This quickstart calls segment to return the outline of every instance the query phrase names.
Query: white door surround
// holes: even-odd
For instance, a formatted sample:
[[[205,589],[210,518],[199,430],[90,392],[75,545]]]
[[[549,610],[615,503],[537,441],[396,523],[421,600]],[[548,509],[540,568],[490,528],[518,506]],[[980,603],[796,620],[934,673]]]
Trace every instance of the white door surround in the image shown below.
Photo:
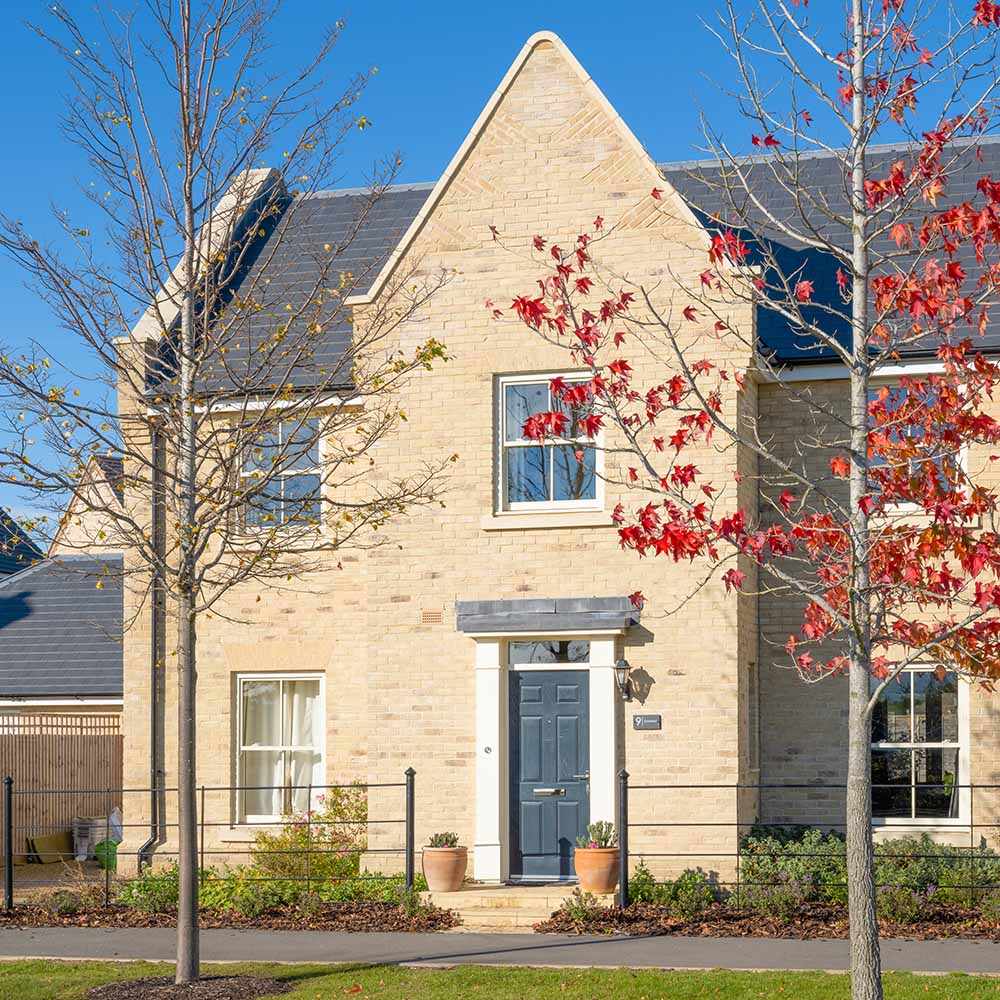
[[[504,882],[509,875],[510,799],[508,708],[509,671],[520,669],[509,665],[508,641],[577,638],[590,641],[589,664],[533,664],[524,668],[588,670],[590,686],[590,822],[605,820],[614,823],[616,800],[618,694],[614,677],[617,640],[624,630],[616,629],[599,632],[497,633],[468,633],[475,641],[476,751],[476,821],[473,876],[478,882]]]

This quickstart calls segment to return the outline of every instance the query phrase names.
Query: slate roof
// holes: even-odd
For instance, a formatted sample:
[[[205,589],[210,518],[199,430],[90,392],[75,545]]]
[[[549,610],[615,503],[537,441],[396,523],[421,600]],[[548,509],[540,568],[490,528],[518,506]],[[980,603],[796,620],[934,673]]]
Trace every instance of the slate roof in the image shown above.
[[[821,234],[839,246],[848,247],[850,240],[849,230],[826,218],[819,206],[825,204],[838,214],[848,212],[847,180],[841,160],[834,154],[806,154],[799,159],[799,186],[805,193],[796,207],[793,191],[781,183],[765,160],[744,166],[755,196],[777,220],[796,220],[800,229],[802,209]],[[733,200],[722,184],[718,160],[660,164],[660,170],[709,227],[720,225],[709,220],[713,216],[731,226],[735,217]],[[837,291],[835,275],[839,262],[826,254],[801,247],[766,225],[763,215],[751,206],[746,207],[753,224],[753,237],[767,237],[784,272],[804,264],[803,276],[815,282],[814,300],[842,312],[845,308]],[[946,192],[938,201],[939,208],[977,198],[976,183],[987,174],[1000,179],[1000,137],[992,136],[955,144],[945,153],[949,176]],[[831,361],[833,352],[791,328],[771,310],[758,309],[758,336],[764,349],[770,351],[777,361],[799,364]],[[915,147],[908,145],[872,147],[869,157],[869,173],[874,176],[886,176],[892,163],[901,159],[909,166]],[[1000,315],[994,314],[982,337],[974,336],[975,343],[985,349],[1000,349]],[[967,241],[956,256],[966,269],[970,289],[982,269],[976,262],[973,248]],[[932,354],[939,338],[932,337],[924,345],[912,344],[899,353],[910,358]],[[845,345],[850,339],[848,324],[828,317],[825,324]],[[875,245],[876,252],[899,252],[887,232]],[[929,207],[918,201],[907,218],[918,226]],[[755,248],[751,245],[749,258],[753,263]],[[898,262],[902,268],[909,264],[905,257]]]
[[[7,512],[0,510],[0,577],[21,571],[44,558],[43,554],[30,539],[25,531]]]
[[[123,658],[121,637],[123,625],[122,555],[103,554],[99,555],[69,555],[46,561],[0,580],[0,698],[122,697]]]
[[[256,301],[260,310],[234,325],[225,335],[226,361],[206,377],[206,388],[223,391],[236,380],[241,386],[268,388],[274,383],[349,385],[350,365],[342,363],[352,335],[347,311],[338,303],[351,294],[366,292],[433,188],[430,183],[392,186],[373,200],[369,190],[360,188],[315,192],[287,200],[278,219],[268,224],[264,237],[256,244],[230,294],[233,298]],[[346,282],[339,298],[329,296],[321,312],[304,314],[299,320],[299,336],[288,336],[288,378],[278,379],[287,358],[273,351],[263,364],[258,348],[289,315],[288,304],[295,312],[314,299],[318,284],[338,289],[343,274]],[[323,327],[306,360],[293,352],[302,341],[302,331],[315,321]],[[161,353],[162,371],[172,371],[171,345],[164,337]],[[153,388],[164,392],[163,383],[155,377]]]
[[[336,285],[341,274],[349,275],[343,296],[366,292],[434,187],[431,183],[391,186],[372,204],[368,189],[322,191],[289,199],[278,218],[268,224],[232,293],[236,297],[253,295],[263,308],[230,333],[225,366],[206,380],[206,388],[222,391],[232,386],[234,369],[240,385],[252,389],[256,379],[262,392],[276,383],[275,357],[262,366],[257,348],[288,314],[287,305],[298,308],[312,295],[324,267],[328,268],[326,285]],[[813,301],[842,313],[845,308],[837,290],[835,276],[838,260],[795,244],[756,220],[743,236],[750,245],[750,260],[762,260],[761,235],[787,272],[801,267],[815,286]],[[659,164],[664,175],[710,229],[721,219],[733,225],[734,205],[720,185],[720,164],[714,160]],[[349,385],[349,365],[342,364],[352,335],[346,311],[330,303],[308,362],[297,360],[281,383],[329,382],[334,371]],[[1000,137],[988,137],[949,149],[956,158],[942,205],[975,197],[975,182],[988,173],[1000,178]],[[829,361],[835,356],[767,309],[758,308],[757,327],[761,348],[780,363],[802,364]],[[843,163],[835,154],[804,154],[800,159],[799,185],[809,196],[843,213],[848,205]],[[795,219],[793,195],[763,160],[745,165],[756,197],[779,219]],[[872,147],[869,158],[871,173],[884,176],[892,162],[913,155],[912,145]],[[814,209],[810,214],[817,228],[839,245],[848,246],[849,230],[834,225]],[[978,344],[1000,351],[1000,316],[998,312]],[[826,314],[823,322],[844,344],[850,340],[847,319]],[[971,246],[963,246],[959,257],[974,282],[978,269]],[[906,347],[905,356],[918,357],[931,353],[935,343]],[[163,338],[164,369],[171,369],[169,340]],[[915,205],[912,220],[920,222],[924,207]],[[288,345],[302,344],[301,335],[286,338]],[[882,249],[896,249],[885,233]]]

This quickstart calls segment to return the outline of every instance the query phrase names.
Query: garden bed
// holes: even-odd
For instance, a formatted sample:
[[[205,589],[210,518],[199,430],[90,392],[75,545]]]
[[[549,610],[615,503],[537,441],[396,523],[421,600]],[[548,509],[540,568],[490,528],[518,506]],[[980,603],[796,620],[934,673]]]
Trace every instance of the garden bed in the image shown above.
[[[669,907],[648,903],[634,903],[624,910],[619,907],[596,907],[587,912],[569,912],[565,907],[533,927],[536,932],[567,934],[622,934],[634,936],[668,935],[714,937],[757,937],[807,939],[841,939],[849,937],[846,908],[837,904],[804,903],[795,914],[785,919],[720,903],[712,904],[696,915],[685,918],[672,914]],[[977,910],[956,906],[941,905],[928,907],[919,919],[906,923],[879,921],[883,937],[916,939],[969,938],[1000,942],[1000,921],[985,919]]]
[[[203,928],[220,928],[286,930],[324,930],[357,932],[388,931],[420,932],[446,930],[456,926],[459,921],[454,912],[425,903],[415,907],[394,903],[370,901],[320,903],[306,907],[284,907],[252,915],[245,915],[233,911],[201,910],[200,923]],[[153,913],[120,904],[88,906],[73,913],[60,913],[42,903],[18,905],[9,913],[0,911],[0,928],[68,927],[139,928],[176,926],[175,910]]]

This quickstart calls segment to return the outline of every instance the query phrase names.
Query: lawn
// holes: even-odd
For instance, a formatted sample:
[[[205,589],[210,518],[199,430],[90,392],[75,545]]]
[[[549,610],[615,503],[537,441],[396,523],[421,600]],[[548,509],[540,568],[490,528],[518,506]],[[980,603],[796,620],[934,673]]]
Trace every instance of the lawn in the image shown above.
[[[362,966],[283,966],[250,964],[209,966],[208,973],[246,973],[293,979],[297,988],[283,996],[289,1000],[332,1000],[345,997],[384,1000],[467,1000],[472,997],[493,1000],[689,1000],[700,997],[733,1000],[786,997],[790,1000],[847,1000],[849,992],[847,976],[816,973],[662,972],[645,970],[491,968],[471,966],[437,970]],[[0,997],[21,1000],[79,1000],[89,987],[118,979],[167,974],[171,968],[164,964],[79,962],[21,961],[0,963]],[[955,975],[937,977],[892,973],[886,975],[886,1000],[976,1000],[1000,997],[1000,979]]]

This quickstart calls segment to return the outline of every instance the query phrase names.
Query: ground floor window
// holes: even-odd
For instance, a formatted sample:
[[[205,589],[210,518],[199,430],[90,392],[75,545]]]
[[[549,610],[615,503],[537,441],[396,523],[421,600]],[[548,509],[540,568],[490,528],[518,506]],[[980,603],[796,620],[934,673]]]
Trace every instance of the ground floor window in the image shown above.
[[[236,688],[238,737],[236,766],[238,791],[237,810],[241,822],[261,822],[304,811],[310,806],[310,789],[323,785],[325,770],[324,752],[325,736],[322,679],[316,675],[276,674],[239,675]]]
[[[930,666],[907,669],[886,687],[879,697],[872,719],[872,802],[874,817],[916,820],[952,819],[960,817],[960,783],[969,779],[960,772],[963,744],[967,739],[963,731],[965,688],[955,673]]]

